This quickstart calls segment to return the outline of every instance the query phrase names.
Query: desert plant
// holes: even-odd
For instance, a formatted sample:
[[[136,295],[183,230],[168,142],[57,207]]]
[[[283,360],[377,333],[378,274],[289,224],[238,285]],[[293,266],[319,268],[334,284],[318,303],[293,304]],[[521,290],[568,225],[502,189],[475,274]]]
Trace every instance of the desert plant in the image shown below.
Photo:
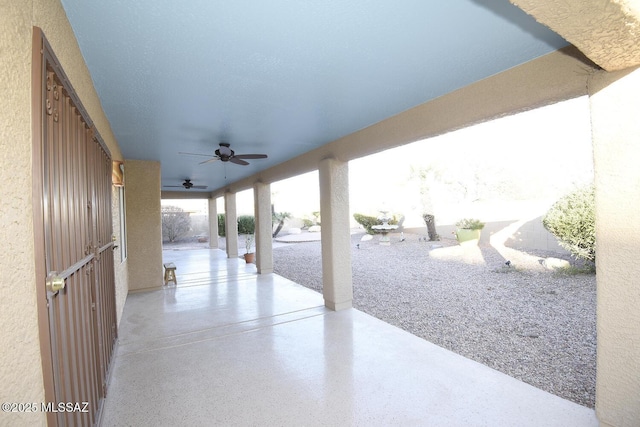
[[[238,231],[239,234],[254,234],[255,230],[255,220],[254,216],[250,215],[241,215],[237,217]]]
[[[462,229],[477,230],[481,230],[484,228],[485,224],[479,220],[470,218],[466,218],[459,221],[455,224],[458,228]]]
[[[557,238],[560,246],[564,248],[577,258],[595,262],[596,253],[595,226],[595,191],[592,184],[575,190],[559,199],[549,210],[543,218],[542,222],[545,228]]]
[[[252,246],[255,238],[254,234],[247,234],[245,237],[245,243],[246,253],[252,253]]]
[[[313,211],[312,213],[314,224],[315,225],[321,225],[321,215],[320,211]]]

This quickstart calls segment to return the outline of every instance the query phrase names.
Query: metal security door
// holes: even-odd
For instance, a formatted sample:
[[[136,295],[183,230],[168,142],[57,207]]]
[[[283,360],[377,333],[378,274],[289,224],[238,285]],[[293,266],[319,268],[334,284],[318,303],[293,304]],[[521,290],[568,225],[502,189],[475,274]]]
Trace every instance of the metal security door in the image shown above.
[[[116,339],[115,291],[111,234],[111,158],[93,129],[87,115],[73,91],[43,37],[43,49],[41,178],[44,260],[46,276],[46,291],[51,371],[54,396],[48,395],[48,420],[61,425],[95,425],[106,391],[106,381]]]

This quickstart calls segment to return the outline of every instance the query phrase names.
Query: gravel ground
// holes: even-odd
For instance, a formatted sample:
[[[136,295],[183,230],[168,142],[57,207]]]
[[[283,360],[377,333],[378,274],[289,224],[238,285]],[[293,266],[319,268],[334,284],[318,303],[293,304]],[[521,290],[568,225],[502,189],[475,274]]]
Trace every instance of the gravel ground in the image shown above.
[[[541,263],[541,259],[558,254],[538,252],[527,253],[502,247],[499,252],[489,245],[477,247],[462,247],[450,238],[435,242],[418,241],[420,236],[405,234],[405,241],[400,242],[397,234],[392,234],[390,246],[379,246],[377,239],[361,241],[363,234],[354,234],[352,238],[352,256],[354,307],[436,344],[554,394],[593,409],[595,400],[596,348],[596,290],[594,274],[572,274],[549,271]],[[274,269],[276,273],[321,293],[321,242],[307,242],[274,247]],[[510,268],[504,264],[506,260],[512,261]]]

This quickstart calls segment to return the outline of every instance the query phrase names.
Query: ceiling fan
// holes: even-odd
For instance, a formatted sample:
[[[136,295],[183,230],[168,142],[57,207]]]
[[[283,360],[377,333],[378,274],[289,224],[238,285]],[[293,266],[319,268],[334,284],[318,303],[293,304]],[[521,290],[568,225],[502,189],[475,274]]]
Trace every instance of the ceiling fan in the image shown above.
[[[240,165],[249,165],[249,162],[246,162],[245,159],[262,159],[267,158],[267,154],[240,154],[236,155],[234,151],[230,148],[230,144],[222,142],[219,144],[220,148],[215,150],[215,155],[208,155],[204,154],[180,152],[180,154],[210,157],[210,159],[199,163],[200,164],[208,163],[219,160],[223,162],[231,162]]]
[[[208,186],[200,185],[194,185],[191,181],[190,179],[185,179],[182,185],[174,186],[163,186],[166,188],[176,188],[183,187],[188,190],[193,188],[194,189],[206,189],[207,187]]]

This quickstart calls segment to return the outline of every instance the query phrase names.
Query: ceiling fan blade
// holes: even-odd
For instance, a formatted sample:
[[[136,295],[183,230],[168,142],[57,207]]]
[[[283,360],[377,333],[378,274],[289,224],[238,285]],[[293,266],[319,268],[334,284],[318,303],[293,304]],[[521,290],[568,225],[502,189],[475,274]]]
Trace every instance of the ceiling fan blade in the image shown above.
[[[190,188],[195,189],[205,189],[209,187],[202,185],[201,185],[194,185]]]
[[[210,159],[199,163],[200,165],[203,164],[209,163],[219,160],[219,157],[214,157]]]
[[[240,165],[249,165],[249,163],[241,159],[240,159],[236,156],[229,158],[230,163],[231,162]]]
[[[173,185],[170,186],[166,185],[162,187],[167,188],[183,188],[183,186],[181,185],[177,186]]]
[[[267,155],[265,154],[243,154],[239,155],[235,155],[234,157],[240,159],[260,159],[267,158]]]
[[[202,156],[205,157],[216,157],[216,156],[204,154],[196,153],[180,152],[177,154],[186,155]]]

